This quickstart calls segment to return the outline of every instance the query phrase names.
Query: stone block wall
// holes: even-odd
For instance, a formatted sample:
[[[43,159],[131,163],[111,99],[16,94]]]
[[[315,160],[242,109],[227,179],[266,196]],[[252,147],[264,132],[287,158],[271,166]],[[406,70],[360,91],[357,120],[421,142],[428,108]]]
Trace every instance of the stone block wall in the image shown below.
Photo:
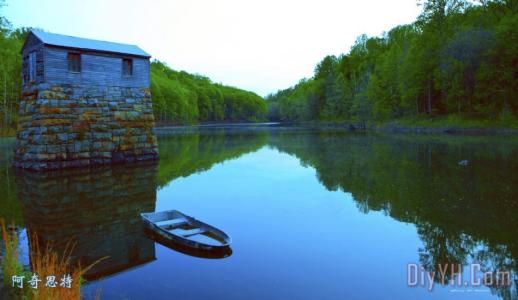
[[[20,114],[14,160],[14,165],[21,168],[37,170],[77,167],[158,159],[157,140],[153,132],[154,122],[150,90],[146,88],[107,86],[73,85],[50,85],[45,82],[25,87],[20,105]]]

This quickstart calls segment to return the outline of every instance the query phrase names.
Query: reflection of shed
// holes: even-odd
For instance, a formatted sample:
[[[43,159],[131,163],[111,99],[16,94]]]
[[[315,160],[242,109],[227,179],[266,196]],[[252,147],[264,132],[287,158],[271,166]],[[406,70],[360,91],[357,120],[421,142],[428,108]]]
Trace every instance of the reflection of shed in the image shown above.
[[[22,49],[23,65],[23,96],[20,103],[20,118],[17,136],[17,144],[14,164],[19,167],[33,169],[53,169],[139,160],[157,159],[158,155],[156,140],[151,130],[154,124],[150,90],[150,55],[136,46],[74,37],[33,30],[29,34]]]
[[[23,208],[23,214],[28,230],[37,234],[40,243],[52,245],[59,252],[63,252],[68,242],[76,243],[72,255],[73,261],[80,261],[82,266],[87,266],[101,258],[109,257],[92,268],[84,277],[88,280],[92,280],[119,272],[155,259],[155,243],[144,236],[140,214],[144,211],[154,211],[156,196],[156,164],[135,164],[131,166],[103,167],[94,171],[79,169],[57,171],[53,173],[36,173],[19,170],[16,177],[19,195]]]

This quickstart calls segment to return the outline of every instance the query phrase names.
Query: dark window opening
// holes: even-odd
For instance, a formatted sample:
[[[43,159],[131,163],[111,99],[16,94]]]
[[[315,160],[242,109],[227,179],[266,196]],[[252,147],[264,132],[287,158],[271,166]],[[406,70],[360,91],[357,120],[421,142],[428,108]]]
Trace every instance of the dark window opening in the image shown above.
[[[133,66],[132,59],[123,59],[122,70],[123,76],[132,76],[133,72]]]
[[[80,54],[76,53],[68,53],[67,57],[68,61],[68,70],[71,72],[77,72],[77,73],[81,72],[81,59]]]
[[[29,81],[29,57],[28,55],[23,57],[23,81],[24,83],[28,83]]]
[[[30,52],[29,55],[28,68],[29,68],[28,72],[29,82],[35,81],[36,79],[36,52]]]

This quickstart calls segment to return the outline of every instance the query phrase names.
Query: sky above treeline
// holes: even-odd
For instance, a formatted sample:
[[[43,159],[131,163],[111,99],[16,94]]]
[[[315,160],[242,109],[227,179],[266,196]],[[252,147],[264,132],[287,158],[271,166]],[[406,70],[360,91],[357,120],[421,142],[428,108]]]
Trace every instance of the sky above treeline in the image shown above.
[[[262,96],[293,85],[303,78],[312,76],[315,65],[326,55],[332,54],[337,55],[348,52],[358,36],[364,33],[370,36],[377,36],[397,25],[411,23],[416,19],[421,9],[415,0],[316,0],[312,1],[272,0],[162,0],[147,1],[129,0],[6,0],[7,6],[2,9],[2,14],[9,19],[14,27],[33,27],[56,33],[137,45],[157,59],[166,63],[174,69],[209,76],[213,81],[253,91]]]

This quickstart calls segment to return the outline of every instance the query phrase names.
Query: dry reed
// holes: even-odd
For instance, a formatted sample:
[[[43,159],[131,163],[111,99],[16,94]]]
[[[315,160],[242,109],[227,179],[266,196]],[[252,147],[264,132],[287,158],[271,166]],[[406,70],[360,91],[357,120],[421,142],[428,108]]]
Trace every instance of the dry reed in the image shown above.
[[[61,255],[52,248],[50,244],[41,247],[36,233],[28,233],[29,242],[31,246],[30,257],[30,261],[32,273],[23,272],[23,267],[19,261],[18,242],[18,238],[16,232],[11,233],[7,231],[4,221],[0,220],[2,232],[2,238],[6,246],[6,255],[2,262],[2,268],[6,286],[11,286],[11,280],[12,276],[25,276],[26,283],[32,279],[42,280],[37,282],[37,289],[25,284],[23,291],[13,291],[16,293],[22,293],[21,297],[25,299],[34,300],[77,300],[81,299],[81,287],[84,282],[82,276],[97,263],[107,258],[107,256],[98,260],[86,268],[82,268],[80,263],[72,265],[71,261],[72,253],[75,245],[69,241]],[[71,281],[69,286],[67,285],[65,279],[69,276]],[[100,299],[99,293],[96,298]],[[55,280],[51,280],[53,276]]]

